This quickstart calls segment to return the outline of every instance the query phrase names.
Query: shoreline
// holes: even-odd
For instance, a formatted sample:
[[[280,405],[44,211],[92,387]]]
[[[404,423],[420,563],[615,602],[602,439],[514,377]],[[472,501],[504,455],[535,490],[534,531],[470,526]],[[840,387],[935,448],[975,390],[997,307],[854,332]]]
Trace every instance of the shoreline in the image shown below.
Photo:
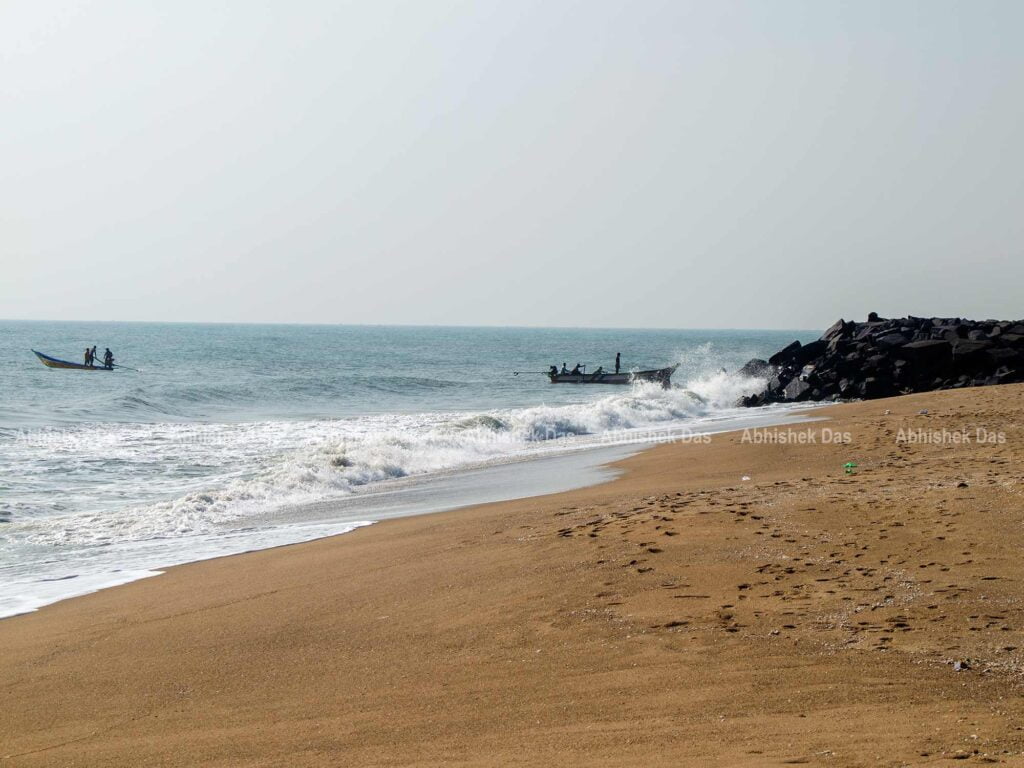
[[[0,621],[36,611],[42,607],[163,574],[171,567],[349,534],[359,528],[397,517],[430,514],[476,505],[536,497],[573,490],[604,482],[612,463],[663,442],[675,442],[731,430],[733,425],[776,425],[806,421],[816,408],[806,406],[765,413],[741,413],[721,417],[721,426],[715,418],[656,430],[638,429],[616,441],[604,441],[601,436],[584,436],[579,443],[531,456],[513,456],[507,460],[413,476],[360,487],[350,494],[283,508],[265,516],[252,518],[251,525],[239,531],[193,537],[192,548],[185,552],[182,539],[167,539],[156,546],[166,548],[162,556],[148,551],[143,561],[113,561],[102,571],[91,561],[85,570],[73,563],[40,579],[11,581],[11,586],[32,594],[8,595],[0,593]]]
[[[659,445],[617,463],[625,471],[613,481],[563,493],[398,519],[348,535],[178,566],[150,579],[64,601],[0,622],[1,705],[9,715],[0,726],[0,759],[12,765],[364,764],[368,765],[593,763],[599,765],[664,765],[715,760],[737,765],[787,761],[852,765],[960,757],[1001,760],[1024,751],[1019,673],[1024,670],[1024,612],[1017,597],[1024,570],[1017,553],[1024,519],[1024,479],[1020,475],[1024,386],[1007,384],[826,407],[826,421],[786,426],[785,430],[849,432],[850,442],[821,444],[743,442],[740,433],[719,433],[706,445]],[[900,443],[894,438],[900,425],[1004,432],[1003,443]]]

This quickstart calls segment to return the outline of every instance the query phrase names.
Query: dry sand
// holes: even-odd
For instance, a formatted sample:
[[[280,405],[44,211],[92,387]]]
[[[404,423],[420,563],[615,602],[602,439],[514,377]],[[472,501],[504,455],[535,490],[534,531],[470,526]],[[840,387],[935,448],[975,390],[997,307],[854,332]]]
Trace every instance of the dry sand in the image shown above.
[[[624,462],[621,479],[582,491],[382,523],[341,537],[175,568],[162,575],[0,622],[0,766],[641,765],[881,764],[1016,761],[1024,748],[1024,605],[1024,493],[1022,385],[929,394],[832,407],[811,428],[817,444],[750,444],[739,434],[716,436],[710,444],[660,446]],[[899,444],[899,429],[969,430],[969,444]],[[822,444],[823,430],[849,433],[850,444]],[[1005,443],[977,443],[978,428],[1003,435]],[[860,465],[852,476],[843,472],[849,459]]]

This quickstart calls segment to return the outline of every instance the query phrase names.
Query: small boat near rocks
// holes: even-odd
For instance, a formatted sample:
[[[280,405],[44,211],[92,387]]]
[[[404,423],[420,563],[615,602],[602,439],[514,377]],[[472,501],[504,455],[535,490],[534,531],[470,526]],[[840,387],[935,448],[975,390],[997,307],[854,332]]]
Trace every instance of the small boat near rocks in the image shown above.
[[[638,381],[659,383],[666,389],[672,385],[670,380],[678,365],[674,365],[666,368],[617,373],[604,371],[600,368],[591,373],[561,373],[554,366],[547,374],[552,384],[602,384],[627,385]]]

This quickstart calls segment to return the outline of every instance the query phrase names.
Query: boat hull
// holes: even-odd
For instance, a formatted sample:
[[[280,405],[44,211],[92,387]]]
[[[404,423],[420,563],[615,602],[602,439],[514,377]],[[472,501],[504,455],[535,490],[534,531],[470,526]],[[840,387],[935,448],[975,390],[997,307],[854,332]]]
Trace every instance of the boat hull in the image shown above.
[[[556,384],[598,384],[627,385],[639,381],[659,383],[667,389],[670,385],[670,379],[678,366],[672,366],[667,368],[641,371],[616,373],[602,372],[575,374],[569,374],[553,373],[549,374],[550,382]]]
[[[42,364],[50,368],[92,371],[110,371],[114,369],[101,366],[87,366],[83,364],[66,361],[51,357],[35,350],[32,350]]]

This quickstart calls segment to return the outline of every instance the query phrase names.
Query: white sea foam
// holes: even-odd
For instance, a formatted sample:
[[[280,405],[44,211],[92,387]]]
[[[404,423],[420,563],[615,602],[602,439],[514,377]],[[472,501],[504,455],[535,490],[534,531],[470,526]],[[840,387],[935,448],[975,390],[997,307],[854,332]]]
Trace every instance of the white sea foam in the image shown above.
[[[583,402],[472,413],[384,414],[352,418],[217,424],[118,424],[26,433],[12,441],[5,458],[21,469],[0,512],[5,536],[0,541],[1,577],[10,582],[0,593],[0,616],[52,602],[52,595],[73,594],[139,577],[166,565],[350,530],[353,522],[300,531],[275,516],[297,506],[349,495],[373,484],[574,451],[621,441],[630,443],[641,429],[646,437],[659,431],[701,429],[733,414],[736,398],[760,388],[765,382],[712,371],[668,390],[649,383],[613,389]],[[31,489],[55,473],[67,479],[67,492],[51,505],[35,502]]]
[[[67,510],[12,509],[7,541],[43,546],[85,546],[152,538],[212,534],[282,507],[321,500],[373,483],[563,451],[630,438],[631,431],[699,426],[703,420],[726,414],[741,394],[757,390],[764,382],[716,372],[667,390],[653,384],[638,384],[577,404],[533,407],[476,413],[392,414],[348,419],[213,425],[116,425],[83,433],[73,431],[22,445],[22,453],[38,452],[37,462],[83,478],[82,498],[66,498]],[[90,473],[99,471],[104,482],[115,481],[118,488],[97,490],[90,483]],[[96,492],[104,493],[102,503],[84,504]],[[152,499],[141,503],[124,503],[133,498]],[[173,493],[185,485],[187,493]]]

